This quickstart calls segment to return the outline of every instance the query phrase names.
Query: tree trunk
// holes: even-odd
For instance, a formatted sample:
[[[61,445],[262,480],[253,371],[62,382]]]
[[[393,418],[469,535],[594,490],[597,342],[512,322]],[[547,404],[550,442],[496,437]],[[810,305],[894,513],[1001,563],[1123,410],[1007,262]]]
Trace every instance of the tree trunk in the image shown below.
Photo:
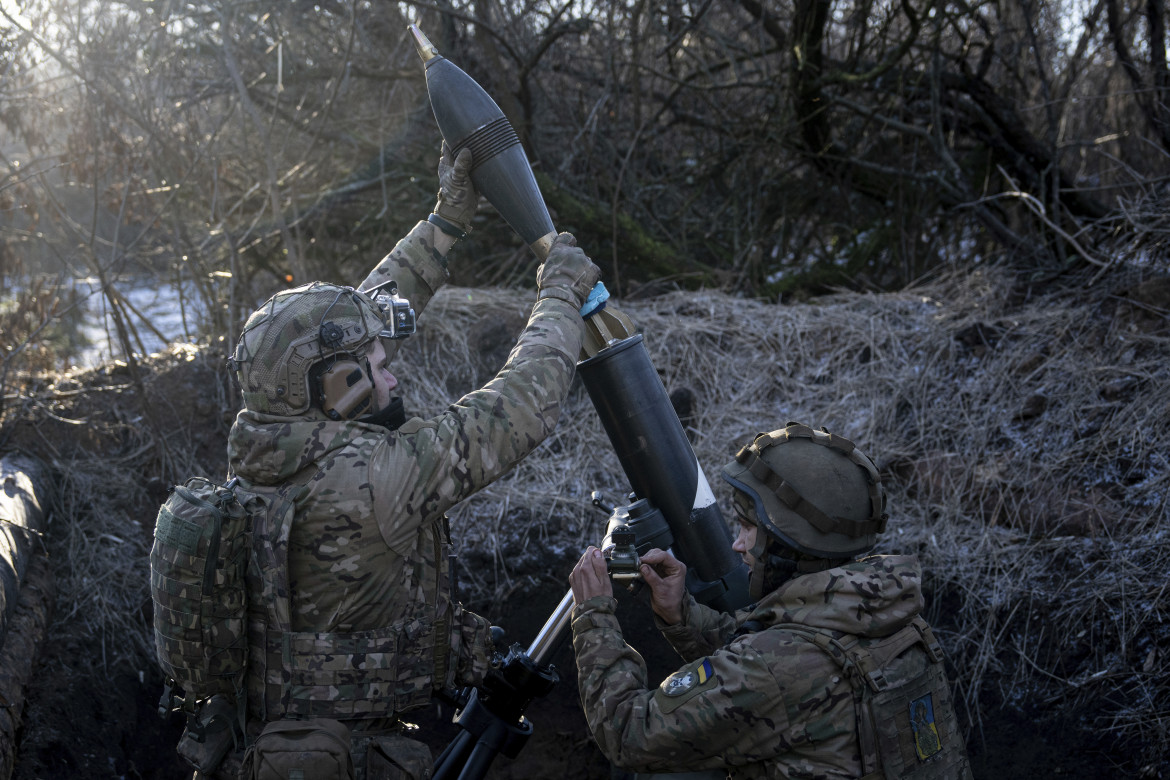
[[[50,484],[45,467],[33,459],[18,455],[9,455],[0,460],[0,705],[0,780],[6,780],[11,776],[15,761],[16,735],[21,723],[26,691],[35,665],[36,652],[51,616],[55,595],[54,579],[40,537],[45,525],[44,507]]]

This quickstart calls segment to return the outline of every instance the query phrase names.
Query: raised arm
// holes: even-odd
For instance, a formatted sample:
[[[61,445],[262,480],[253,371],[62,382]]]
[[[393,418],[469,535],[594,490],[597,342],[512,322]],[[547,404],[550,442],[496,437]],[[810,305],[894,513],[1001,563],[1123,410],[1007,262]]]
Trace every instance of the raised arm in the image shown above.
[[[379,522],[388,541],[407,543],[414,531],[402,525],[412,517],[433,518],[502,475],[543,441],[555,427],[574,372],[585,328],[578,310],[600,273],[569,234],[561,234],[538,274],[538,299],[524,330],[501,371],[483,387],[462,397],[441,414],[429,419],[412,418],[389,436],[372,458],[373,490],[386,499],[378,501]]]
[[[475,213],[479,197],[470,179],[472,152],[468,149],[462,150],[457,158],[452,159],[449,148],[444,142],[438,168],[440,187],[434,212],[425,220],[418,222],[370,272],[357,289],[368,290],[387,281],[396,281],[401,296],[409,300],[417,315],[421,314],[435,293],[448,279],[447,255],[454,244],[471,229],[471,220]]]

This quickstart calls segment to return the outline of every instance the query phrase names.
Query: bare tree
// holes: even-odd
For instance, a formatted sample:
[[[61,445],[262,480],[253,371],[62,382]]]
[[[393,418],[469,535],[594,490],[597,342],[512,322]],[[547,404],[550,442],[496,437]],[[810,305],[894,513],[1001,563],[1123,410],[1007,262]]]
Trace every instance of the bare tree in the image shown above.
[[[1108,263],[1096,237],[1127,223],[1120,204],[1154,196],[1167,155],[1165,11],[1160,0],[1125,8],[1121,0],[1097,0],[1074,19],[1071,3],[904,0],[792,0],[784,3],[641,0],[596,4],[575,0],[458,0],[400,5],[351,0],[329,2],[84,0],[65,5],[29,0],[19,18],[6,11],[0,79],[9,197],[19,191],[23,208],[0,223],[8,250],[105,277],[107,306],[125,321],[121,352],[138,352],[134,330],[146,327],[115,290],[126,273],[148,271],[182,290],[206,320],[192,326],[229,337],[257,298],[281,285],[319,278],[351,280],[412,223],[431,196],[439,140],[426,100],[422,69],[404,31],[410,21],[420,21],[444,53],[489,89],[519,131],[560,227],[579,232],[621,293],[676,284],[726,285],[756,295],[842,284],[895,288],[939,267],[1006,255],[1031,274],[1054,274],[1080,263]],[[529,279],[533,260],[501,223],[486,216],[463,250],[477,261],[456,265],[457,281],[511,283]],[[30,223],[50,228],[37,243],[26,240]]]

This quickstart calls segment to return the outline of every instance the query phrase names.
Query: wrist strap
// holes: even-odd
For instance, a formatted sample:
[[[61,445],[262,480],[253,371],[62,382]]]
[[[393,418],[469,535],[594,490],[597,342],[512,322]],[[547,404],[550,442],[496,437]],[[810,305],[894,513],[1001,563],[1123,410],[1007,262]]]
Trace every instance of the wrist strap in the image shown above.
[[[466,237],[467,233],[452,223],[435,213],[431,213],[427,218],[428,222],[436,227],[445,234],[454,238],[460,240]]]
[[[580,307],[579,298],[566,288],[557,286],[550,286],[540,290],[538,294],[538,300],[549,298],[553,298],[564,301],[575,307]]]

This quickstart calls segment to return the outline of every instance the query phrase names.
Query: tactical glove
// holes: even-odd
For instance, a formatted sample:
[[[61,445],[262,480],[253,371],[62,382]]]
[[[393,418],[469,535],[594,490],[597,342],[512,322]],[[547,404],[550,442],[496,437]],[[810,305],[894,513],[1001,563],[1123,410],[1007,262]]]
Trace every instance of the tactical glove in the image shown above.
[[[568,302],[579,309],[600,277],[600,270],[581,249],[577,247],[575,237],[568,233],[561,233],[556,238],[548,256],[537,272],[538,298],[554,297]]]
[[[471,230],[471,221],[477,210],[479,197],[470,178],[470,173],[473,161],[471,150],[467,148],[462,149],[456,157],[452,156],[450,148],[444,140],[438,167],[440,187],[433,215],[440,219],[428,219],[446,233],[460,239]]]

